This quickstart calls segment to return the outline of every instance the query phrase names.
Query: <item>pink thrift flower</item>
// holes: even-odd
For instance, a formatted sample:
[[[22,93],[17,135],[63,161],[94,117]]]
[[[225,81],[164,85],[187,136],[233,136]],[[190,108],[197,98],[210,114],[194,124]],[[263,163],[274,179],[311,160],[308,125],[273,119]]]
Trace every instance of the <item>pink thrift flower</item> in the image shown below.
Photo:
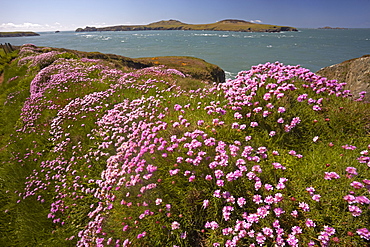
[[[258,232],[255,238],[257,239],[255,240],[259,243],[258,244],[262,246],[264,243],[266,239],[266,238],[262,233]]]
[[[273,204],[274,202],[274,197],[270,195],[271,196],[267,196],[264,201],[266,204]]]
[[[145,231],[143,232],[142,233],[137,235],[137,239],[138,239],[142,238],[146,236],[146,232]]]
[[[268,227],[264,227],[263,229],[262,227],[262,231],[264,235],[268,237],[273,238],[273,230],[272,229]]]
[[[204,120],[198,120],[197,123],[198,126],[200,126],[204,124]]]
[[[276,132],[274,131],[270,131],[269,136],[272,137],[276,135]]]
[[[279,107],[278,110],[279,113],[283,113],[287,110],[283,107]]]
[[[320,111],[321,109],[319,105],[315,105],[311,108],[315,111]]]
[[[217,229],[219,227],[218,223],[214,221],[210,222],[207,221],[205,225],[205,228],[209,228],[213,230]]]
[[[157,204],[155,205],[160,205],[162,203],[162,199],[158,198],[157,198],[155,202]]]
[[[189,182],[193,182],[195,180],[196,176],[195,175],[191,175],[193,176],[190,176],[188,180]]]
[[[262,173],[262,170],[260,166],[258,165],[256,165],[252,167],[252,171],[259,172],[257,173]]]
[[[277,217],[279,217],[284,213],[286,212],[281,208],[274,208],[274,210],[273,210],[276,216]]]
[[[341,177],[335,172],[325,172],[325,174],[324,179],[329,180],[335,179],[339,179]]]
[[[321,197],[319,194],[316,194],[312,196],[312,200],[319,202]]]
[[[350,204],[357,202],[356,201],[356,200],[355,196],[354,196],[350,194],[346,195],[342,198]]]
[[[370,199],[369,199],[365,196],[359,196],[355,198],[355,200],[357,203],[364,204],[370,204]]]
[[[254,195],[253,198],[253,202],[256,202],[254,203],[259,204],[263,202],[262,197],[261,195]]]
[[[250,125],[252,127],[257,127],[258,126],[258,122],[251,122]]]
[[[352,216],[356,217],[361,215],[362,214],[362,210],[357,206],[353,205],[349,205],[348,208],[349,210],[352,214]]]
[[[216,183],[217,186],[222,187],[224,186],[224,180],[217,180]]]
[[[300,202],[299,205],[299,206],[302,210],[306,212],[310,211],[310,208],[308,204],[304,202]]]
[[[362,238],[368,240],[370,240],[370,231],[366,228],[360,228],[362,229],[357,229],[356,233]]]
[[[180,228],[180,223],[176,222],[178,221],[173,221],[175,222],[172,222],[171,226],[172,230],[175,230]]]
[[[175,104],[174,106],[174,110],[177,111],[181,110],[182,108],[182,106],[178,104]]]
[[[350,184],[353,188],[358,189],[360,189],[364,187],[365,186],[361,183],[356,181],[354,181]]]
[[[204,200],[203,203],[203,208],[207,208],[209,205],[209,200]]]
[[[277,169],[286,170],[286,167],[285,167],[279,163],[275,162],[271,164],[275,167],[273,168]]]
[[[245,141],[248,141],[252,139],[252,137],[250,136],[246,136],[245,139]]]
[[[296,238],[294,234],[289,234],[287,240],[286,240],[289,245],[292,246],[298,246],[298,244],[299,240]]]
[[[309,219],[308,220],[307,218],[305,223],[307,227],[316,227],[316,225],[313,220]]]
[[[297,226],[293,226],[292,229],[292,234],[294,235],[303,233],[302,232],[302,231],[301,227]]]
[[[277,203],[283,200],[283,195],[280,193],[276,193],[274,198],[274,202]]]
[[[243,207],[246,203],[246,202],[245,198],[241,197],[237,199],[237,204],[240,206],[238,207]]]
[[[358,175],[356,168],[352,167],[348,167],[346,168],[346,172],[348,172],[350,174],[354,175]]]
[[[293,210],[291,213],[292,216],[296,218],[298,217],[298,211],[297,210]]]
[[[215,190],[213,196],[219,198],[221,198],[220,190],[216,190],[216,192]]]
[[[262,186],[262,182],[260,181],[256,181],[254,186],[255,188],[255,190],[259,190]]]
[[[316,190],[312,187],[308,187],[307,186],[306,191],[310,193],[311,196],[315,191]]]
[[[267,191],[271,191],[275,188],[270,184],[265,184],[264,186]]]
[[[237,113],[234,113],[234,118],[239,119],[241,119],[243,117],[242,114],[238,113],[240,112],[235,112]]]

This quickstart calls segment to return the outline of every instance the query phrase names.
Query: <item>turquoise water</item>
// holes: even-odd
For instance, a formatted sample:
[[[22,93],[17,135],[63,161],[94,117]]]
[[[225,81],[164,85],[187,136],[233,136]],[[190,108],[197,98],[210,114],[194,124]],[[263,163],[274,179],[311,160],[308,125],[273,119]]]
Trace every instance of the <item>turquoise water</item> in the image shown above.
[[[49,32],[42,32],[40,36],[30,37],[0,38],[0,43],[8,42],[14,45],[19,45],[30,43],[40,46],[59,47],[84,51],[96,51],[121,55],[134,58],[141,57],[166,56],[192,56],[200,58],[219,66],[227,72],[227,77],[231,77],[241,70],[248,70],[251,66],[267,62],[273,62],[277,61],[292,65],[298,64],[315,72],[321,68],[370,53],[370,29],[323,30],[317,29],[300,29],[300,32],[262,33],[230,32],[218,31],[137,31],[115,32],[88,32],[84,33],[68,32],[53,33]]]

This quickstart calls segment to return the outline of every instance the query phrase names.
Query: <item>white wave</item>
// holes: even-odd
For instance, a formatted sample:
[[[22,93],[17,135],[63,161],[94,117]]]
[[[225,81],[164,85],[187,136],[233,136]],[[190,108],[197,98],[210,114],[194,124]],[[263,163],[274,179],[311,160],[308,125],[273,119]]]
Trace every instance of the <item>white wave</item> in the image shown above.
[[[93,38],[97,35],[85,34],[87,35],[81,35],[81,37],[88,38]]]
[[[225,75],[225,79],[227,80],[231,79],[235,79],[235,78],[237,74],[238,73],[232,73],[228,71],[224,71]]]
[[[102,37],[101,35],[101,40],[109,40],[113,38],[110,37]]]
[[[217,34],[213,34],[203,33],[198,34],[200,33],[194,33],[193,36],[217,36]]]

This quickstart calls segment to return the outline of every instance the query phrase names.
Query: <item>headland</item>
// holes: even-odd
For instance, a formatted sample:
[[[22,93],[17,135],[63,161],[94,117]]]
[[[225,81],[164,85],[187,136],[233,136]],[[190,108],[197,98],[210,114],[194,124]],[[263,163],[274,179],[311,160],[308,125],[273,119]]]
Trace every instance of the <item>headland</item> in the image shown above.
[[[40,34],[33,32],[0,32],[0,37],[14,37],[31,36],[40,36]]]

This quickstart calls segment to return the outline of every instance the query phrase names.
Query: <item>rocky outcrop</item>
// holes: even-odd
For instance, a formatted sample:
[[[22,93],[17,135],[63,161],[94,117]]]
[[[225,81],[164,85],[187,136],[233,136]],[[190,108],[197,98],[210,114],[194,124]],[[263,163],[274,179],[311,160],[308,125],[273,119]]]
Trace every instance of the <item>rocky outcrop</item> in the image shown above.
[[[192,78],[197,79],[204,81],[222,83],[220,82],[225,82],[225,73],[219,66],[206,62],[205,60],[193,57],[181,56],[159,56],[161,57],[142,58],[134,59],[149,66],[164,65],[169,68],[173,68],[180,71],[185,74],[190,75]]]
[[[370,102],[370,55],[365,55],[361,57],[349,60],[343,62],[338,64],[323,68],[315,73],[329,79],[334,79],[340,82],[347,82],[346,89],[350,90],[355,96],[362,91],[366,91],[367,93],[364,99],[365,101]]]
[[[225,73],[219,66],[209,63],[204,60],[197,58],[193,57],[179,56],[166,56],[143,58],[131,58],[114,54],[106,54],[98,52],[86,52],[61,48],[52,48],[55,50],[62,52],[67,52],[73,54],[77,57],[82,58],[99,59],[107,61],[112,63],[118,68],[124,67],[136,69],[140,69],[149,67],[154,66],[163,65],[168,68],[172,68],[178,70],[183,73],[191,76],[192,78],[210,82],[215,82],[219,83],[225,81]]]

